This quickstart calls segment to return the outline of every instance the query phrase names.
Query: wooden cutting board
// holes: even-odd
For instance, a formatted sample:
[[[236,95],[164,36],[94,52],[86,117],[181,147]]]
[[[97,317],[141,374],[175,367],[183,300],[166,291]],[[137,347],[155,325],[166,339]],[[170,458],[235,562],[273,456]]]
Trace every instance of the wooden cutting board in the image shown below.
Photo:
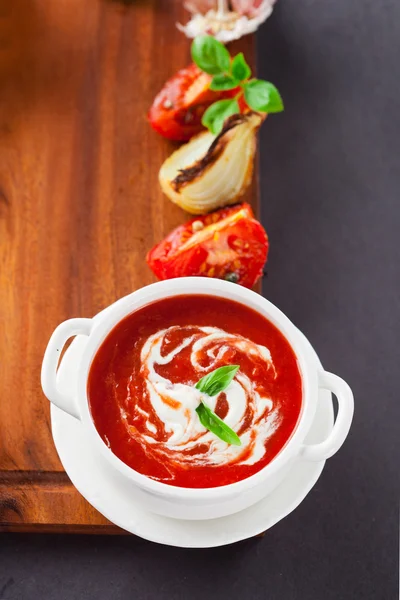
[[[156,134],[146,122],[146,111],[167,77],[190,61],[190,42],[174,27],[177,21],[185,22],[188,16],[180,0],[136,0],[121,2],[109,0],[0,0],[0,323],[0,530],[116,533],[121,531],[94,510],[72,486],[60,463],[52,441],[49,405],[40,388],[40,368],[45,346],[54,328],[63,320],[77,316],[92,316],[117,299],[154,280],[144,260],[147,250],[188,217],[162,195],[157,182],[158,169],[174,146]],[[234,52],[242,50],[251,63],[254,58],[254,39],[247,37],[231,48]],[[257,209],[256,176],[247,198]]]

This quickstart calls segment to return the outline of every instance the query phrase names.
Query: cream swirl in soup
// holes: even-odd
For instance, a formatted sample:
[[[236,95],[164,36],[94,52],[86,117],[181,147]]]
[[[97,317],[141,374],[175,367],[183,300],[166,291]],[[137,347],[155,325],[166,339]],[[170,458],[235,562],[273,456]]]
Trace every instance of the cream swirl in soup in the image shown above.
[[[126,401],[120,405],[121,415],[130,435],[161,457],[167,456],[180,466],[195,465],[221,465],[233,462],[251,465],[261,459],[265,451],[265,442],[279,424],[279,407],[258,388],[256,381],[240,370],[226,390],[213,397],[206,396],[207,405],[223,418],[224,422],[240,436],[241,446],[232,446],[219,439],[201,424],[196,409],[204,395],[192,385],[173,381],[162,373],[161,367],[169,366],[172,373],[181,360],[181,354],[185,354],[185,361],[189,360],[191,368],[197,380],[224,363],[229,356],[235,355],[235,361],[242,353],[253,366],[254,374],[261,368],[275,376],[274,366],[269,350],[264,346],[258,345],[239,335],[230,334],[220,328],[191,326],[186,328],[172,327],[159,331],[148,338],[141,351],[141,372],[150,402],[142,404],[134,400],[128,384]],[[134,423],[145,420],[139,428]],[[134,406],[128,406],[133,400]]]

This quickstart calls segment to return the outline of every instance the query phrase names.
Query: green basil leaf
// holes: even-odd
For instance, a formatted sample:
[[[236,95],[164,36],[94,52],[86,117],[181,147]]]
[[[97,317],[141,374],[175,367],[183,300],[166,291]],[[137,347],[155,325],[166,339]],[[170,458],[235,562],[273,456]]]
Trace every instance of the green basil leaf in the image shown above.
[[[240,111],[238,103],[235,99],[227,99],[223,100],[220,100],[209,106],[203,115],[202,120],[202,124],[210,130],[213,134],[217,135],[221,130],[226,119],[230,116],[239,112]]]
[[[241,442],[237,434],[206,405],[203,402],[195,409],[203,426],[228,444],[240,446]]]
[[[240,84],[239,80],[235,78],[228,74],[218,74],[213,77],[210,85],[210,89],[214,91],[228,90],[236,88]]]
[[[282,99],[276,87],[272,83],[255,79],[243,85],[245,99],[247,103],[253,110],[270,113],[275,113],[283,111],[284,108]]]
[[[198,381],[195,386],[199,391],[213,397],[227,388],[234,378],[235,375],[239,369],[239,365],[228,365],[216,369],[205,376]]]
[[[196,65],[203,71],[209,74],[213,75],[229,71],[230,67],[230,54],[224,45],[211,36],[204,35],[202,36],[198,36],[192,41],[191,52],[192,58]]]
[[[245,80],[249,78],[251,74],[251,70],[249,66],[246,61],[242,52],[241,52],[233,58],[231,66],[231,70],[233,77],[240,81]]]

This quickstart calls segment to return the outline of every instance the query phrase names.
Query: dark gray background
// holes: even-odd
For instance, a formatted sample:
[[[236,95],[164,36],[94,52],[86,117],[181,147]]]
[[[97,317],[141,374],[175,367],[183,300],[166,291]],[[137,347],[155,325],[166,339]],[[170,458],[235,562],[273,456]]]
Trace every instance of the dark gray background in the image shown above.
[[[43,600],[107,599],[168,600],[260,599],[277,600],[396,600],[397,596],[398,532],[398,469],[399,309],[400,292],[398,234],[400,223],[399,186],[400,0],[279,0],[273,15],[258,35],[259,74],[276,83],[285,98],[286,114],[269,118],[262,129],[261,153],[262,215],[272,244],[264,292],[305,332],[317,349],[326,368],[345,377],[355,391],[356,407],[354,425],[342,451],[328,462],[320,480],[301,506],[261,538],[223,548],[210,550],[186,550],[163,547],[131,537],[100,537],[8,535],[0,536],[0,599]]]

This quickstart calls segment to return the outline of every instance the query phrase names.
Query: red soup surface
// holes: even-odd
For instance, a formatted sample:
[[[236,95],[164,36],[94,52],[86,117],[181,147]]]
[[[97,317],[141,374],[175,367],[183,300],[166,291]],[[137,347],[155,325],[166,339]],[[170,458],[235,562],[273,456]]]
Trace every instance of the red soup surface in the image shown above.
[[[92,417],[99,434],[115,455],[135,470],[151,478],[171,485],[193,488],[205,488],[226,485],[249,477],[264,467],[279,453],[293,433],[301,411],[302,395],[302,382],[295,355],[289,343],[273,324],[253,310],[233,301],[212,296],[186,295],[161,300],[146,306],[129,315],[112,330],[98,350],[91,365],[88,382],[88,395]],[[194,386],[203,376],[224,365],[240,365],[235,378],[224,391],[212,397],[200,393]],[[240,437],[241,445],[229,445],[201,424],[196,409],[202,400]]]

